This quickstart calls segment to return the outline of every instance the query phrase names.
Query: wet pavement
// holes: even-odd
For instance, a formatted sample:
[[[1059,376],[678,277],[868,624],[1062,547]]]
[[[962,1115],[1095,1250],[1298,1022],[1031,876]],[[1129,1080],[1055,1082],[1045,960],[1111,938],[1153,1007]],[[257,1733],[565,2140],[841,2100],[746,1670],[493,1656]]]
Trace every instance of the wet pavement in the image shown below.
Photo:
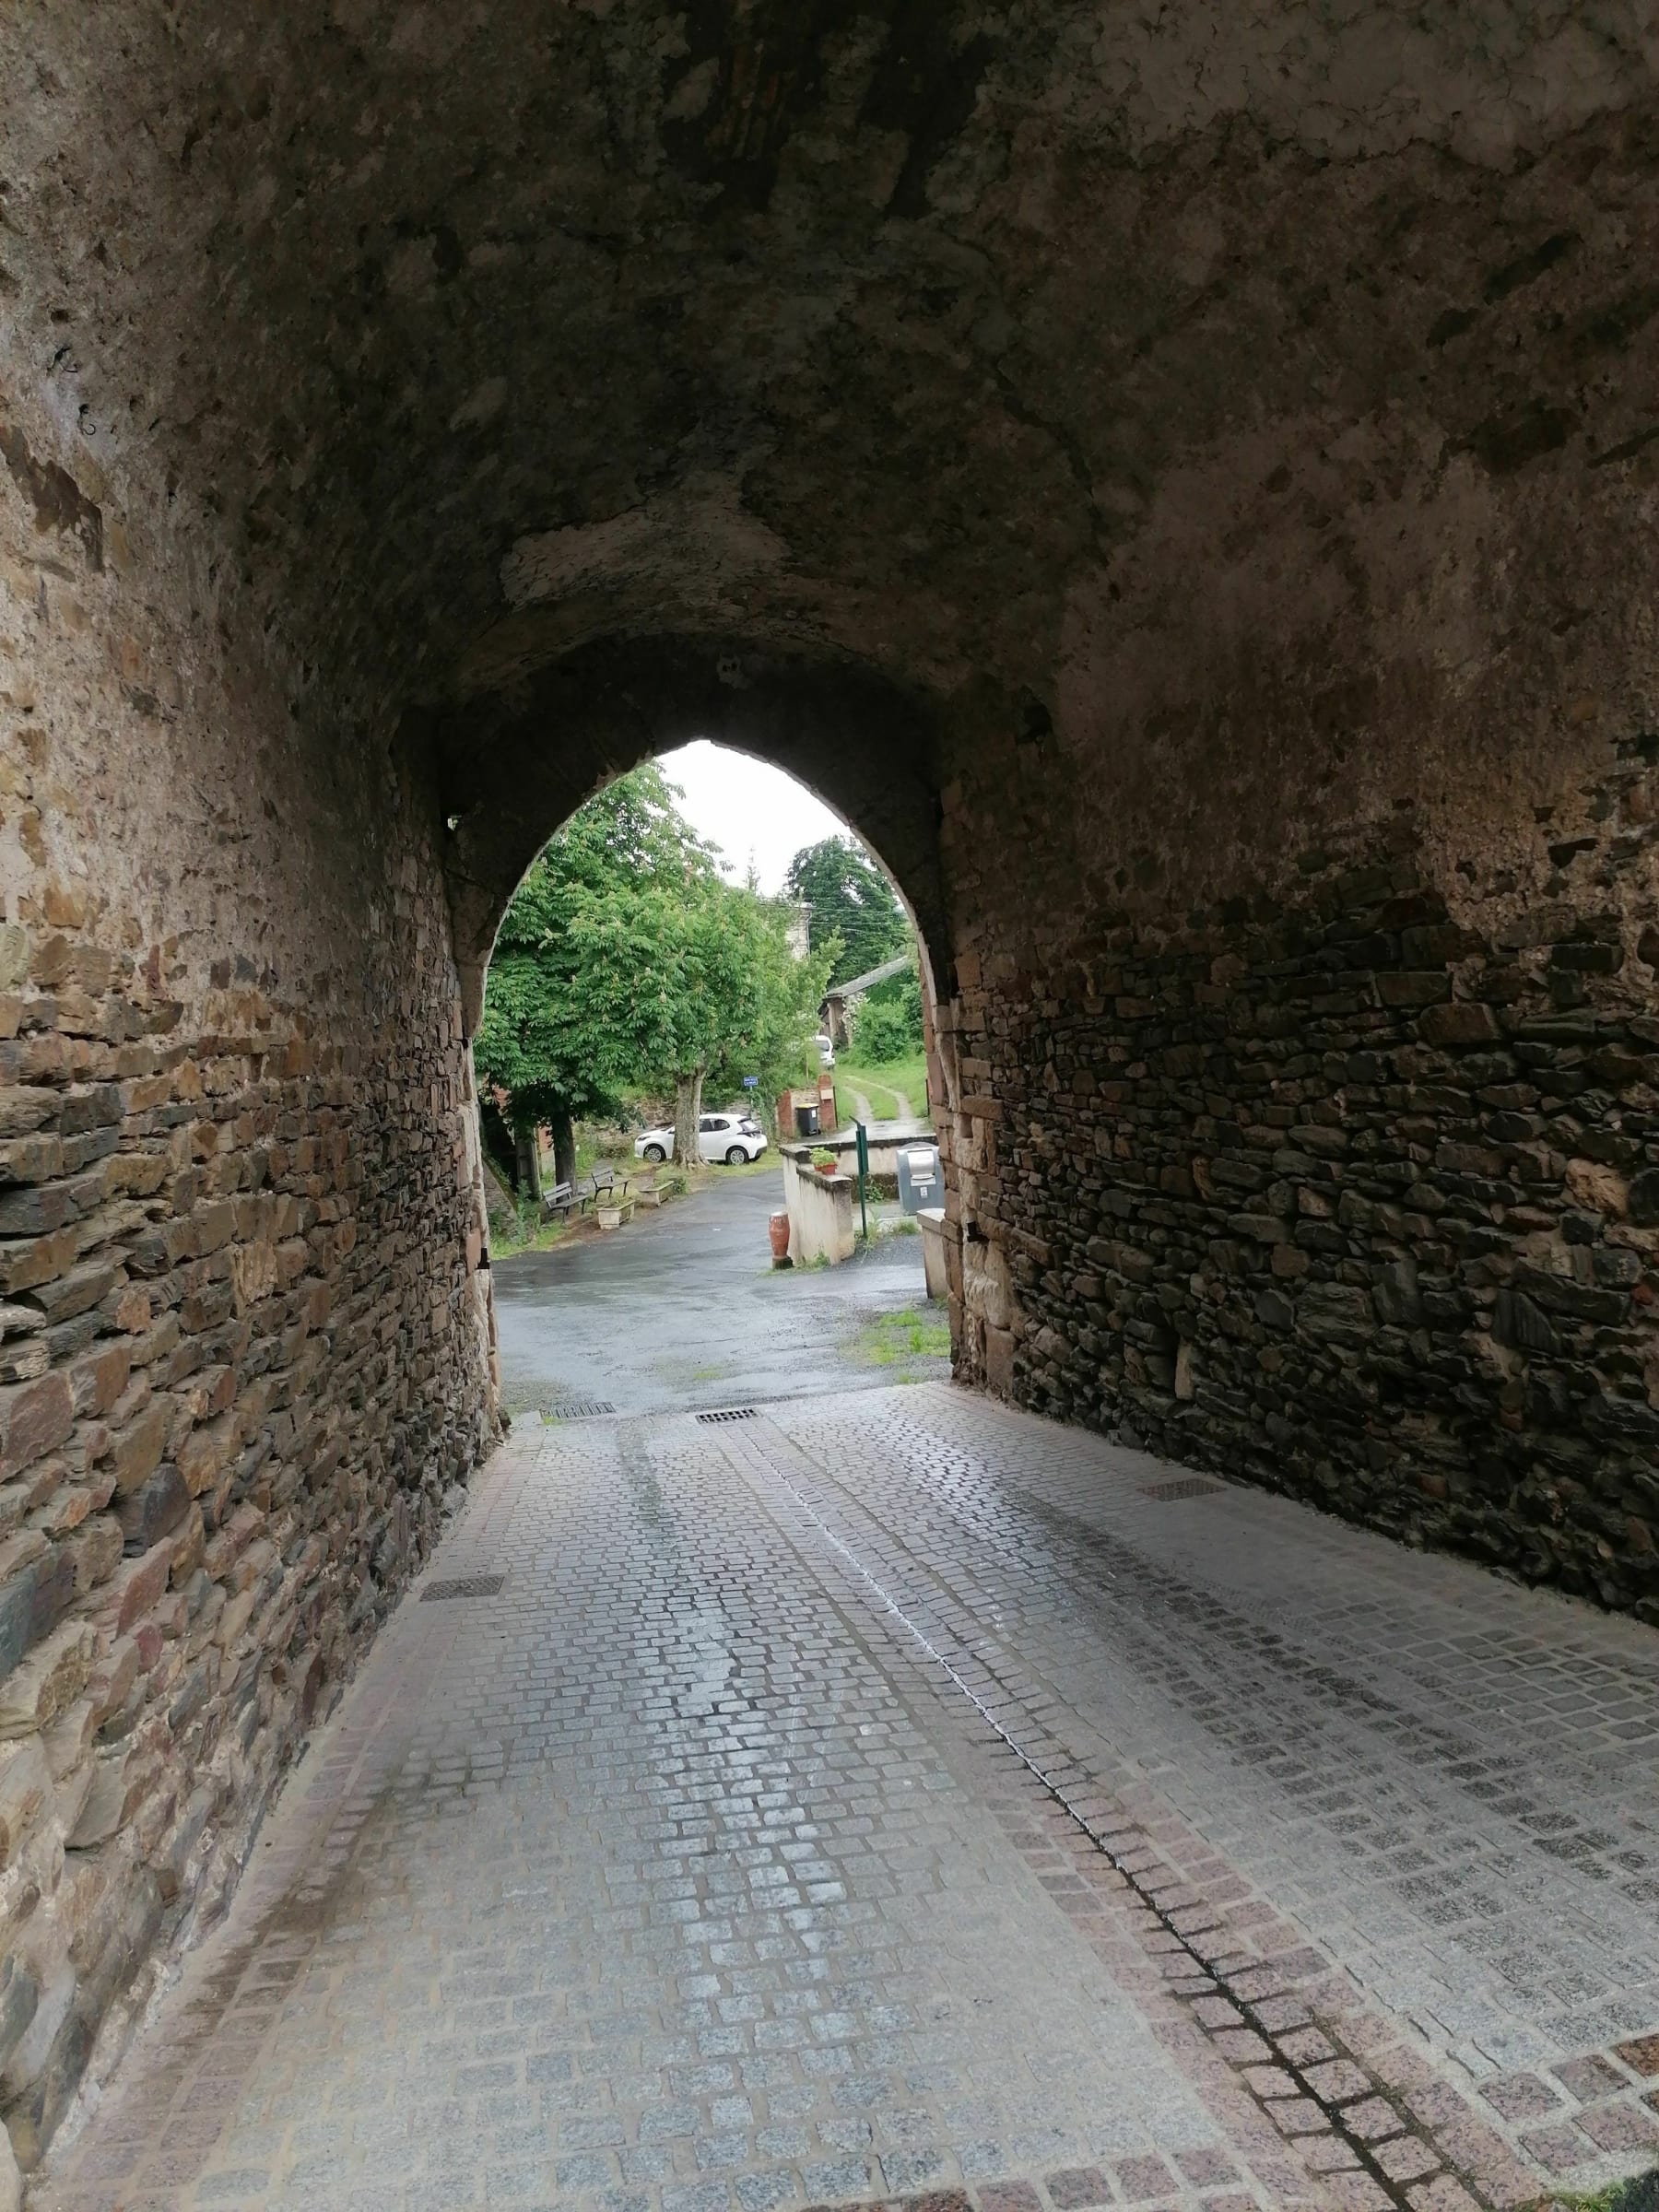
[[[920,1237],[911,1233],[880,1238],[864,1255],[836,1269],[772,1270],[767,1221],[782,1204],[782,1171],[774,1165],[755,1172],[715,1172],[710,1188],[652,1212],[640,1212],[621,1230],[498,1262],[493,1271],[505,1406],[515,1418],[527,1409],[556,1410],[561,1401],[598,1399],[620,1412],[662,1411],[765,1401],[895,1381],[899,1373],[874,1361],[871,1328],[884,1315],[926,1308]],[[949,1371],[947,1359],[925,1354],[903,1360],[901,1373],[916,1380],[938,1379]],[[896,1207],[872,1208],[872,1218],[892,1222]]]
[[[1093,2204],[1239,2212],[1254,2206],[1434,2212],[1518,2206],[1651,2169],[1659,2127],[1659,1641],[1653,1633],[976,1398],[935,1383],[807,1397],[733,1419],[681,1414],[569,1421],[516,1431],[361,1671],[276,1812],[228,1920],[193,1958],[83,2136],[36,2191],[44,2212],[543,2206],[604,2212],[771,2212],[881,2200],[922,2212],[1073,2212]]]

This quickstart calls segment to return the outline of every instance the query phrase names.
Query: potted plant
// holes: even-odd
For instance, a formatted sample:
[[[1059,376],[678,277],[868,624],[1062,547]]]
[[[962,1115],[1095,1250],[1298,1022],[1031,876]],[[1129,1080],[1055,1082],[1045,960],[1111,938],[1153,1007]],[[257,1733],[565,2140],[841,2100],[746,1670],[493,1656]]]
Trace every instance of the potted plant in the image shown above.
[[[811,1164],[822,1177],[833,1176],[838,1171],[838,1159],[834,1153],[819,1147],[811,1154]]]

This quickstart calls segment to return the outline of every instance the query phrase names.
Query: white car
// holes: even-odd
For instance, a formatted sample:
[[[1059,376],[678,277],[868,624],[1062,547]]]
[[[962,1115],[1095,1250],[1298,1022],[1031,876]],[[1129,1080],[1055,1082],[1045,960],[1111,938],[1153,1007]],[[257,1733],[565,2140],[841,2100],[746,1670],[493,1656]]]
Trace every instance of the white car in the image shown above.
[[[820,1032],[813,1039],[821,1068],[828,1069],[835,1065],[835,1055],[831,1038],[828,1033]]]
[[[750,1116],[729,1113],[701,1115],[700,1123],[700,1154],[704,1162],[739,1165],[753,1161],[769,1147],[765,1131]],[[674,1132],[671,1126],[646,1130],[635,1140],[635,1155],[649,1162],[661,1163],[674,1155]]]

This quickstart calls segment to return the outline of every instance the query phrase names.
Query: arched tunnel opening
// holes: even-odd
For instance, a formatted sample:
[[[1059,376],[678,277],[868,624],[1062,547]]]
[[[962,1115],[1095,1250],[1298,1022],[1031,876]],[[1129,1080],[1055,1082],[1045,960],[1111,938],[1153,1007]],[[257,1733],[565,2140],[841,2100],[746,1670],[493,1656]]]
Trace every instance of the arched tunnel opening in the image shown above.
[[[471,698],[453,716],[418,734],[433,748],[445,830],[444,861],[468,1037],[476,1032],[484,1006],[486,964],[510,900],[533,853],[603,783],[697,735],[792,773],[825,802],[885,869],[912,925],[925,1016],[932,1124],[939,1141],[947,1324],[959,1350],[984,1340],[982,1319],[969,1324],[963,1302],[963,1226],[953,1192],[955,1062],[949,943],[940,857],[937,745],[931,707],[871,669],[807,653],[758,651],[733,640],[673,637],[596,641],[527,681],[521,663],[512,665],[513,688]],[[798,1219],[789,1250],[802,1263],[823,1258],[826,1239],[841,1258],[848,1225],[838,1220],[802,1247]],[[525,649],[517,637],[477,656],[481,667]],[[890,1134],[876,1164],[880,1175],[896,1174]],[[854,1097],[830,1088],[852,1129]],[[827,1102],[820,1137],[843,1134]],[[487,1303],[499,1298],[498,1277],[479,1278]],[[724,1098],[707,1101],[712,1109],[740,1104]],[[597,1385],[576,1394],[606,1399]],[[859,1218],[868,1227],[867,1191]]]
[[[950,994],[949,939],[940,852],[940,764],[934,711],[924,696],[910,696],[877,670],[809,653],[747,649],[733,639],[631,636],[594,641],[510,689],[473,696],[426,733],[437,759],[441,807],[455,825],[444,855],[465,1005],[474,1022],[481,1002],[481,970],[510,893],[546,839],[605,780],[697,736],[752,755],[791,773],[823,799],[879,858],[907,903],[938,994]]]
[[[1659,89],[1642,0],[1465,7],[924,6],[912,0],[475,0],[24,6],[0,18],[0,2206],[187,2201],[346,2203],[378,2156],[389,2201],[582,2201],[617,2212],[778,2212],[863,2202],[983,2212],[1243,2202],[1482,2212],[1628,2180],[1655,2141],[1653,1630],[1659,1624],[1659,681],[1650,591],[1659,444]],[[547,836],[609,780],[696,735],[773,762],[824,796],[900,887],[929,982],[956,1382],[706,1428],[695,1410],[501,1440],[473,1052],[500,917]],[[201,2036],[158,1994],[183,1959]]]
[[[824,686],[804,746],[795,694],[753,656],[711,653],[721,687],[759,692],[735,724],[749,742],[812,771],[814,792],[760,755],[700,738],[640,765],[633,747],[663,740],[633,656],[627,685],[634,735],[608,727],[611,776],[562,821],[499,911],[472,1047],[490,1249],[478,1272],[506,1421],[739,1404],[943,1375],[962,1324],[960,1238],[945,1178],[950,1132],[933,966],[915,913],[937,903],[925,758],[914,778],[889,740],[874,753],[870,686],[838,699]],[[511,766],[503,785],[538,830],[592,759],[566,720],[542,733],[540,782]],[[489,825],[450,811],[451,878],[480,900],[479,854],[500,847]],[[823,798],[824,787],[910,847],[913,893]]]

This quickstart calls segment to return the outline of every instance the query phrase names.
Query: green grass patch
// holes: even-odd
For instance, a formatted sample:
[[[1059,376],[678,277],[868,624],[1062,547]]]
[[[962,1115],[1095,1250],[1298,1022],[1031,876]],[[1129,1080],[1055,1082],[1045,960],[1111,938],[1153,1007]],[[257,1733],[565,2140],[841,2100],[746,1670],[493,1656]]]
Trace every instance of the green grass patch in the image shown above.
[[[1659,2166],[1643,2175],[1607,2184],[1594,2193],[1582,2194],[1564,2191],[1550,2191],[1537,2201],[1541,2206],[1568,2207],[1570,2212],[1654,2212],[1659,2206]]]
[[[900,1096],[907,1100],[912,1112],[924,1121],[931,1118],[927,1094],[925,1054],[919,1051],[889,1065],[867,1065],[852,1057],[839,1057],[833,1072],[841,1116],[848,1121],[854,1117],[853,1092],[858,1091],[867,1098],[877,1119],[898,1119]]]
[[[854,1250],[861,1256],[893,1239],[920,1235],[919,1223],[912,1217],[900,1215],[896,1218],[872,1218],[867,1234],[861,1229],[854,1230]]]
[[[499,1215],[490,1238],[491,1260],[510,1257],[524,1252],[552,1249],[569,1234],[569,1222],[562,1220],[538,1221],[535,1206],[525,1206],[519,1208],[512,1222],[503,1222]]]
[[[911,1308],[876,1317],[860,1331],[854,1347],[859,1357],[873,1365],[884,1367],[898,1366],[919,1358],[948,1358],[950,1342],[947,1324],[929,1313]]]
[[[861,1094],[868,1100],[873,1119],[890,1120],[898,1117],[898,1092],[884,1084],[869,1069],[846,1067],[839,1063],[835,1072],[840,1119],[849,1124],[859,1116],[855,1094]]]
[[[665,1178],[678,1178],[681,1184],[698,1191],[703,1191],[732,1180],[779,1171],[778,1153],[770,1148],[754,1160],[735,1166],[703,1161],[691,1170],[683,1169],[677,1163],[653,1168],[650,1162],[636,1162],[629,1171],[634,1175],[655,1175],[658,1188],[667,1188]]]
[[[779,1162],[777,1153],[770,1147],[754,1160],[740,1166],[729,1166],[723,1164],[710,1170],[710,1173],[717,1180],[728,1180],[740,1177],[748,1177],[779,1171]]]

